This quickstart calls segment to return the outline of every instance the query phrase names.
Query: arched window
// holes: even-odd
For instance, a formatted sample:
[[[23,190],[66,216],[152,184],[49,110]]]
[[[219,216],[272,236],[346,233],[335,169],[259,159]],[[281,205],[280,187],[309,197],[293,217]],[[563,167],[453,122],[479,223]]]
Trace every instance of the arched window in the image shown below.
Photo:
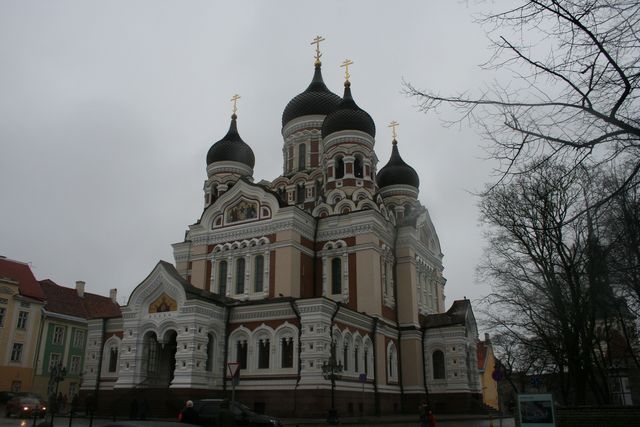
[[[344,371],[348,371],[349,366],[348,361],[349,357],[349,348],[347,343],[345,343],[343,347],[343,367]]]
[[[305,187],[304,183],[301,183],[297,185],[296,190],[296,204],[300,204],[304,203],[305,199]]]
[[[245,258],[239,258],[236,262],[236,280],[235,293],[238,294],[244,293],[244,287],[245,265]]]
[[[343,178],[344,174],[344,164],[343,157],[341,156],[336,158],[334,164],[335,174],[335,178],[338,179]]]
[[[289,368],[293,367],[293,341],[292,337],[283,337],[281,340],[281,368]]]
[[[227,270],[227,262],[226,260],[222,260],[219,264],[219,272],[218,276],[219,280],[218,287],[218,293],[221,295],[226,295]]]
[[[364,360],[364,372],[367,376],[369,372],[369,365],[368,361],[369,355],[368,347],[365,347],[364,352],[363,358]]]
[[[270,342],[268,338],[258,340],[258,369],[268,369],[269,367]]]
[[[340,258],[333,258],[331,262],[331,291],[334,295],[342,293],[342,264]]]
[[[209,372],[212,371],[213,367],[214,344],[214,339],[212,334],[207,334],[207,340],[208,338],[206,350],[207,357],[205,365],[205,370]]]
[[[320,198],[320,197],[322,193],[322,182],[319,180],[318,179],[315,183],[315,197],[316,199]]]
[[[112,373],[117,371],[117,367],[118,357],[118,347],[114,346],[110,347],[109,360],[108,372]]]
[[[355,156],[354,165],[354,174],[356,178],[362,178],[363,176],[363,162],[362,157],[361,155],[357,155]]]
[[[359,348],[360,347],[356,346],[354,348],[354,371],[357,373],[359,373]]]
[[[236,343],[236,360],[239,364],[240,369],[247,369],[247,340],[238,340]]]
[[[388,371],[388,375],[389,379],[396,380],[398,375],[397,366],[398,359],[397,358],[397,351],[394,343],[390,343],[387,348]]]
[[[305,169],[306,169],[306,145],[301,143],[298,147],[298,170],[301,171]]]
[[[443,351],[437,350],[432,353],[433,376],[434,379],[445,379],[445,369],[444,356]]]
[[[254,260],[254,292],[263,292],[264,286],[264,257],[261,255],[257,255]]]

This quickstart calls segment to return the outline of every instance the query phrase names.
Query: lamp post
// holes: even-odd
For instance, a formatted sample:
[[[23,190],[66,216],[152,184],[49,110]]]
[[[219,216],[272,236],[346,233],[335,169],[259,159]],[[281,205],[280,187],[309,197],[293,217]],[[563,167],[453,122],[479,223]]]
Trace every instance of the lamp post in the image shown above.
[[[322,369],[324,379],[329,379],[331,382],[331,407],[328,414],[327,423],[330,424],[338,424],[338,414],[335,408],[335,380],[341,378],[341,374],[343,371],[343,367],[342,362],[338,362],[336,359],[336,343],[332,341],[330,347],[330,357],[328,363],[327,361],[323,362]]]
[[[56,363],[50,369],[50,375],[49,384],[52,385],[55,383],[55,391],[53,397],[53,402],[56,402],[55,405],[50,404],[49,406],[52,408],[51,415],[51,419],[50,426],[54,427],[54,420],[55,414],[58,409],[58,405],[56,401],[58,393],[59,383],[65,379],[66,373],[66,369],[61,362]]]

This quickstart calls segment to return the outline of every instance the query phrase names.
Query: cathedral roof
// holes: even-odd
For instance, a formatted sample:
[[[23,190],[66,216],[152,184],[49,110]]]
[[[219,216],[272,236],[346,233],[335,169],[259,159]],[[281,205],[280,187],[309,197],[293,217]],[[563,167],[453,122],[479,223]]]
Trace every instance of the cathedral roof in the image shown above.
[[[233,161],[245,164],[252,168],[255,166],[255,156],[250,146],[243,141],[238,132],[237,127],[237,117],[235,113],[231,116],[231,122],[230,127],[226,135],[220,140],[211,146],[207,154],[207,165],[217,162],[224,161]]]
[[[217,294],[208,291],[194,286],[182,277],[171,263],[162,260],[158,263],[163,266],[167,272],[181,284],[184,290],[187,299],[196,299],[213,302],[224,304],[230,304],[236,302],[233,299]]]
[[[394,138],[391,157],[387,164],[379,170],[376,179],[379,188],[381,188],[393,185],[409,185],[418,188],[419,186],[419,177],[415,170],[401,159],[397,146],[397,142]]]
[[[356,130],[364,132],[375,138],[376,129],[374,121],[368,113],[360,108],[355,102],[351,94],[350,82],[346,80],[343,99],[340,103],[324,120],[322,128],[322,137],[324,138],[332,133],[344,130]]]
[[[289,101],[282,114],[282,127],[295,118],[307,115],[326,115],[336,108],[340,102],[341,98],[329,90],[325,84],[322,77],[320,63],[316,63],[313,79],[305,91],[299,94]]]
[[[427,315],[423,325],[426,329],[460,325],[465,325],[468,313],[471,309],[471,305],[470,300],[466,299],[454,301],[450,309],[446,313],[442,313]]]

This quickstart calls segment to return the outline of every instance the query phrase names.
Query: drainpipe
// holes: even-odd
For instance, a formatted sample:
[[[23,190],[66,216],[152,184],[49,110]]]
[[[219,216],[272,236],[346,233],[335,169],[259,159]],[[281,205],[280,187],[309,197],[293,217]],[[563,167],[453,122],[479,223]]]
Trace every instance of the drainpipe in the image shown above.
[[[297,337],[298,345],[298,361],[297,376],[296,385],[294,389],[294,406],[293,413],[296,414],[297,406],[297,392],[299,384],[301,377],[301,355],[302,351],[301,340],[302,325],[300,313],[294,301],[290,300],[290,304],[292,309],[298,320],[299,327],[298,328],[298,339]]]
[[[318,230],[319,226],[319,218],[315,217],[314,235],[313,242],[313,254],[312,275],[313,295],[316,296],[317,288],[316,289],[317,283],[317,253],[316,246]],[[322,294],[320,291],[320,295]]]
[[[376,372],[377,360],[376,353],[377,355],[376,338],[377,331],[379,318],[374,316],[373,320],[372,335],[373,359],[373,373],[374,379],[373,383],[374,391],[374,411],[376,416],[380,416],[380,400],[378,390],[378,386],[377,382],[378,380]]]
[[[97,405],[99,401],[98,397],[100,389],[101,371],[105,340],[106,340],[106,327],[107,319],[102,317],[102,329],[101,344],[99,349],[99,353],[97,373],[97,377],[93,401],[91,404],[93,407],[93,413],[97,409]]]
[[[224,358],[224,362],[222,368],[223,374],[222,379],[223,377],[223,394],[227,395],[226,394],[227,388],[227,379],[226,372],[228,359],[229,345],[229,336],[230,322],[231,306],[224,306],[227,310],[225,318],[225,337]]]
[[[398,257],[396,252],[398,236],[398,224],[394,228],[393,256],[394,255],[392,272],[393,278],[393,283],[395,302],[396,323],[398,334],[397,333],[398,344],[397,349],[398,355],[397,359],[398,361],[397,365],[398,371],[398,383],[400,387],[401,402],[401,412],[405,413],[405,403],[403,381],[402,359],[401,355],[402,351],[401,339],[402,333],[399,322],[399,300],[397,274],[397,261]]]
[[[421,349],[422,361],[423,379],[424,389],[426,397],[426,402],[430,407],[429,394],[427,380],[426,362],[425,357],[425,349],[426,331],[426,327],[422,327],[422,334]]]

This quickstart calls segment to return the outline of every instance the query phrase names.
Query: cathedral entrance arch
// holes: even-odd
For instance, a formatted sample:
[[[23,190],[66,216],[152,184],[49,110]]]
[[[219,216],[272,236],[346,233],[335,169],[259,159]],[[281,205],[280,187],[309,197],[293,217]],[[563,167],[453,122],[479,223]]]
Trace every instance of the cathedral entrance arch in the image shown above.
[[[177,346],[177,332],[171,328],[165,332],[159,340],[156,332],[150,331],[145,334],[143,340],[143,355],[145,364],[145,368],[143,374],[145,378],[144,382],[147,387],[166,387],[170,386],[173,380],[175,371],[175,357]]]

